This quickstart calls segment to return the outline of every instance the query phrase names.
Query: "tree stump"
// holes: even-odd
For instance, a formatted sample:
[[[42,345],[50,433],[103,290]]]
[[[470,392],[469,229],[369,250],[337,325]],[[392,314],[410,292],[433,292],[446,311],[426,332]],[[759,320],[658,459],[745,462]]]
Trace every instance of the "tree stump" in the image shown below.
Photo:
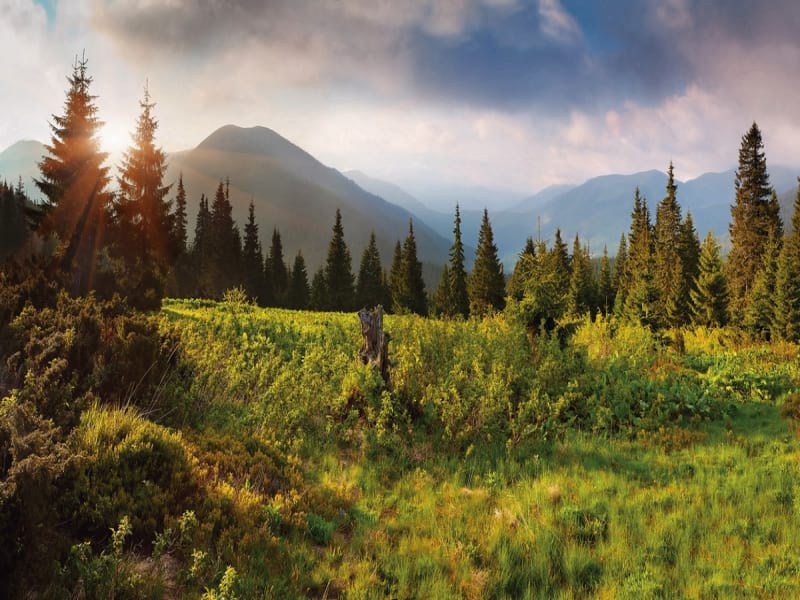
[[[379,305],[372,310],[362,309],[358,312],[363,340],[359,356],[363,364],[379,369],[383,379],[388,385],[389,377],[388,345],[390,337],[388,333],[383,330],[383,307]]]

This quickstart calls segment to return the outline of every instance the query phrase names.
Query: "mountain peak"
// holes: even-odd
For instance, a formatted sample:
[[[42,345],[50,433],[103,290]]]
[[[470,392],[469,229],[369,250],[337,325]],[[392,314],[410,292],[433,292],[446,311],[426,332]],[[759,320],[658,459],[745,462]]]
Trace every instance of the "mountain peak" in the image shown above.
[[[213,132],[198,145],[197,149],[214,150],[224,152],[262,156],[266,156],[286,160],[316,161],[313,157],[302,149],[271,129],[262,126],[244,127],[229,124],[219,128]]]

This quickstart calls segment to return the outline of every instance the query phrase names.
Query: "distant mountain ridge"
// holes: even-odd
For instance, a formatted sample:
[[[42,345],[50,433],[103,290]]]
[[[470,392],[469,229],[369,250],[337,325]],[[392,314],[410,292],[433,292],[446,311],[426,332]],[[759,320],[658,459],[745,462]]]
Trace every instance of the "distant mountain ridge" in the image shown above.
[[[441,266],[446,262],[453,229],[453,212],[431,209],[427,198],[419,198],[396,185],[357,171],[340,172],[319,162],[309,153],[269,128],[226,125],[212,132],[196,148],[170,154],[167,182],[175,182],[182,171],[189,200],[189,227],[192,231],[200,193],[212,196],[220,179],[230,178],[234,216],[239,226],[243,226],[250,197],[254,199],[263,247],[267,250],[273,228],[281,230],[286,259],[291,260],[298,249],[303,250],[311,272],[324,261],[336,207],[342,209],[345,232],[356,271],[370,232],[375,230],[384,267],[389,267],[395,240],[404,240],[411,218],[430,291],[435,284]],[[499,254],[509,270],[529,235],[551,241],[557,226],[568,244],[577,233],[596,256],[605,244],[612,255],[616,250],[620,234],[628,231],[635,187],[646,198],[654,219],[656,206],[665,194],[666,174],[656,169],[632,174],[611,174],[591,178],[579,185],[551,186],[498,210],[487,201]],[[678,199],[684,211],[690,210],[700,238],[710,229],[726,246],[731,205],[734,201],[734,168],[723,172],[707,173],[686,182],[678,180]],[[14,183],[21,174],[28,192],[38,195],[32,179],[38,175],[37,164],[46,149],[37,141],[21,141],[0,152],[0,177]],[[782,215],[788,231],[800,170],[783,166],[769,166],[770,180],[780,198]],[[474,254],[482,211],[462,205],[462,233],[470,263]]]
[[[192,228],[201,192],[212,196],[220,180],[230,178],[234,220],[241,227],[245,221],[250,198],[254,203],[263,247],[267,250],[274,227],[280,231],[287,260],[292,260],[297,251],[301,249],[312,273],[325,259],[336,209],[341,209],[345,234],[356,273],[371,231],[375,231],[384,268],[389,269],[395,242],[406,238],[409,222],[413,220],[418,252],[429,288],[435,284],[449,248],[449,242],[408,211],[364,190],[335,169],[325,166],[308,153],[270,129],[263,127],[244,128],[227,125],[215,131],[192,150],[170,154],[167,180],[175,181],[182,172],[189,201],[189,220]]]

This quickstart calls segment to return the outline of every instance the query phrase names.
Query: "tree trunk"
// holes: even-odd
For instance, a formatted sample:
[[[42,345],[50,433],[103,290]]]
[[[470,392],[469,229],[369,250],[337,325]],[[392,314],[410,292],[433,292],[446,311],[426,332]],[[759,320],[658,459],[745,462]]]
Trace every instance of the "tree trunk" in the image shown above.
[[[379,305],[372,310],[362,309],[358,313],[363,341],[359,356],[363,364],[379,369],[382,377],[387,384],[389,383],[389,367],[388,354],[389,334],[383,330],[383,307]]]

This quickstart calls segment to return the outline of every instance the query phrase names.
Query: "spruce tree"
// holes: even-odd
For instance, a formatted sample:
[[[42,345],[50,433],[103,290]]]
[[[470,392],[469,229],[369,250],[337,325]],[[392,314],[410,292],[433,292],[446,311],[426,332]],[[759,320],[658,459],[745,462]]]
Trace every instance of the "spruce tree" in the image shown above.
[[[506,292],[508,296],[516,300],[522,300],[524,283],[528,276],[525,270],[532,263],[527,260],[523,260],[525,256],[535,257],[536,253],[534,242],[532,237],[528,237],[522,252],[518,255],[518,259],[508,283]]]
[[[790,234],[785,240],[779,258],[776,279],[775,302],[773,318],[773,334],[777,337],[789,341],[796,342],[800,341],[800,185],[799,185],[793,207],[793,212],[791,222],[792,229]]]
[[[550,252],[550,259],[556,275],[561,282],[560,287],[561,293],[566,295],[569,285],[571,265],[567,244],[563,241],[560,228],[557,228],[555,232],[553,246]]]
[[[352,309],[354,297],[354,278],[351,265],[351,256],[344,239],[344,235],[340,211],[337,208],[333,234],[329,246],[325,270],[325,280],[327,293],[328,309],[335,311],[346,311]]]
[[[674,181],[674,169],[671,161],[668,170],[667,193],[657,207],[654,234],[654,281],[658,291],[659,300],[657,309],[660,317],[665,324],[675,326],[683,324],[689,315],[686,304],[688,288],[685,281],[680,255],[681,219],[681,209],[676,197],[677,187]]]
[[[572,316],[577,317],[594,311],[595,297],[593,270],[588,250],[582,247],[577,233],[573,245],[569,286],[566,303],[567,311]]]
[[[625,263],[625,299],[622,317],[650,326],[658,325],[660,320],[659,307],[659,291],[655,281],[655,265],[653,232],[646,200],[640,196],[638,187],[635,194],[631,228],[628,238],[628,252]]]
[[[69,85],[62,115],[54,115],[50,127],[53,135],[50,144],[45,146],[47,154],[38,165],[42,177],[34,182],[46,198],[44,208],[46,215],[42,223],[42,234],[47,235],[54,234],[59,242],[60,267],[72,274],[71,288],[74,293],[86,293],[93,287],[100,249],[106,243],[103,235],[109,214],[110,195],[106,189],[110,179],[105,161],[108,155],[100,150],[98,133],[103,124],[97,117],[96,97],[89,92],[92,79],[87,72],[87,59],[75,60],[72,74],[68,79]]]
[[[324,267],[321,266],[316,272],[312,280],[309,302],[309,305],[312,310],[322,311],[327,310],[330,303],[328,297],[326,280]]]
[[[534,253],[523,252],[520,256],[520,271],[523,275],[522,284],[522,297],[516,305],[528,328],[551,330],[555,327],[555,323],[564,313],[566,305],[566,296],[563,291],[563,285],[561,269],[564,265],[559,265],[559,261],[553,259],[555,254],[547,249],[545,242],[540,240],[536,242]]]
[[[699,272],[699,263],[701,251],[701,246],[697,231],[694,226],[691,211],[687,210],[686,216],[681,225],[678,243],[678,249],[681,260],[684,278],[687,283],[687,288],[690,292],[694,287],[694,283],[698,276]]]
[[[305,262],[302,253],[298,251],[293,267],[289,284],[288,297],[288,303],[289,307],[294,309],[303,310],[307,308],[309,304],[311,294]]]
[[[603,253],[600,262],[600,269],[597,287],[597,307],[604,316],[609,314],[613,309],[615,298],[614,288],[612,278],[611,267],[606,246],[604,244]]]
[[[400,312],[409,312],[421,315],[428,315],[427,298],[424,281],[422,275],[422,263],[418,260],[416,242],[413,230],[413,224],[409,220],[409,231],[402,248],[399,297],[396,301],[400,308]]]
[[[269,280],[271,287],[271,295],[274,306],[285,306],[287,298],[288,286],[288,277],[287,268],[284,261],[281,236],[276,227],[273,231],[269,255]]]
[[[372,308],[384,302],[383,273],[380,256],[374,232],[372,232],[367,246],[362,255],[357,281],[356,292],[356,305],[363,307]]]
[[[259,237],[259,229],[255,219],[253,198],[251,198],[248,209],[248,219],[244,228],[244,236],[242,256],[242,266],[244,278],[244,288],[248,297],[256,299],[259,304],[264,305],[264,280],[262,268],[263,255]]]
[[[174,211],[172,217],[172,227],[173,255],[178,256],[186,255],[188,242],[187,239],[187,200],[181,172],[178,183]]]
[[[625,302],[627,295],[627,290],[629,286],[627,271],[627,240],[624,233],[620,236],[620,241],[614,263],[612,285],[614,292],[613,314],[619,317],[623,315]]]
[[[453,243],[451,247],[449,256],[450,260],[449,269],[449,300],[445,312],[450,316],[460,315],[465,318],[469,317],[470,304],[467,272],[465,266],[465,255],[461,232],[460,206],[456,203],[453,234]]]
[[[452,277],[447,263],[443,268],[439,283],[433,298],[434,313],[439,316],[448,317],[453,316],[452,311]]]
[[[735,202],[731,209],[732,221],[729,228],[731,247],[727,262],[731,313],[738,321],[747,310],[757,275],[765,269],[765,254],[770,237],[780,239],[782,227],[777,204],[770,184],[761,133],[755,121],[742,139],[739,154],[739,163],[735,179]]]
[[[403,256],[401,243],[397,239],[394,249],[392,262],[389,275],[389,290],[392,301],[390,305],[393,312],[398,313],[402,312],[400,300],[403,295],[402,260]]]
[[[156,145],[155,138],[158,122],[153,115],[155,104],[151,101],[149,90],[145,87],[144,96],[140,103],[141,112],[138,118],[132,144],[124,155],[118,179],[119,192],[116,197],[115,206],[117,224],[124,238],[116,241],[124,256],[145,261],[150,259],[163,267],[171,262],[171,238],[172,222],[167,196],[172,185],[164,185],[163,180],[166,169],[166,153]]]
[[[232,208],[229,196],[229,181],[224,184],[220,180],[210,211],[209,236],[209,264],[212,277],[211,282],[213,296],[219,298],[223,292],[239,283],[239,265],[241,250],[241,240],[240,235],[232,216]]]
[[[703,243],[699,260],[699,270],[693,288],[690,292],[691,301],[692,321],[695,325],[700,325],[708,327],[717,327],[725,325],[727,321],[728,298],[726,281],[722,261],[720,257],[720,250],[713,233],[709,231]]]
[[[478,244],[473,271],[469,279],[470,314],[482,316],[493,310],[502,310],[505,305],[505,281],[503,271],[503,266],[498,257],[498,249],[494,242],[492,230],[488,215],[488,210],[484,209],[482,221],[479,233]]]
[[[748,297],[748,301],[745,307],[743,323],[746,329],[756,337],[765,340],[771,339],[775,313],[776,280],[778,265],[778,258],[781,251],[781,240],[773,233],[768,239],[762,258],[762,269],[757,273]]]

